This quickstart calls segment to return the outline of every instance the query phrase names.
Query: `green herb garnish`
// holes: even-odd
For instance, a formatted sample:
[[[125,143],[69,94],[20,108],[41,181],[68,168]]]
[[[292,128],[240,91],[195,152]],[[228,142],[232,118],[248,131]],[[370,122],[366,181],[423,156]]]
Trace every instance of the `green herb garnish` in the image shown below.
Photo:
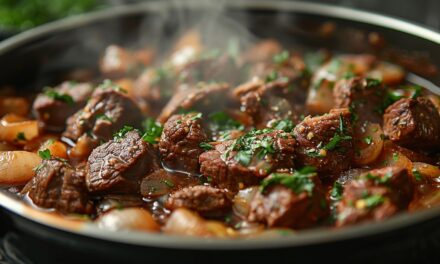
[[[372,143],[372,137],[370,136],[368,136],[364,138],[364,142],[369,145],[373,144]]]
[[[343,192],[343,186],[339,181],[335,181],[333,185],[333,187],[330,193],[330,197],[334,200],[337,201],[341,200]]]
[[[199,144],[200,147],[207,151],[213,149],[214,147],[210,144],[206,142],[203,142]]]
[[[286,132],[292,132],[295,126],[293,122],[291,120],[287,119],[281,119],[283,120],[278,120],[274,122],[271,124],[271,128],[278,130],[282,130]]]
[[[48,87],[46,87],[43,91],[46,96],[55,100],[64,102],[71,105],[74,104],[74,100],[73,99],[70,95],[66,94],[62,94],[55,90],[55,89]]]
[[[44,149],[46,150],[42,150],[38,151],[38,155],[44,160],[47,160],[51,158],[51,153],[49,149]]]
[[[142,137],[143,140],[150,143],[151,144],[156,144],[161,136],[163,129],[162,125],[154,120],[153,118],[148,118],[142,122],[142,126],[144,130],[144,133]]]
[[[97,119],[105,120],[111,122],[113,122],[113,119],[110,117],[104,114],[98,114],[96,118]]]
[[[413,169],[412,172],[416,181],[421,181],[423,178],[422,174],[417,170],[415,169]]]
[[[316,169],[313,167],[307,166],[296,172],[295,170],[293,174],[285,173],[273,173],[262,181],[260,187],[260,192],[264,192],[269,186],[276,184],[281,184],[292,190],[294,193],[298,194],[304,192],[304,191],[311,195],[315,186],[313,179],[313,177],[316,177]]]
[[[121,139],[129,132],[133,130],[134,130],[134,128],[130,126],[125,126],[113,135],[115,141],[117,141]]]
[[[18,132],[16,136],[16,140],[21,141],[25,141],[26,139],[24,132]]]
[[[375,194],[373,195],[372,195],[362,199],[365,203],[365,206],[368,208],[374,208],[380,205],[385,202],[385,198],[384,197],[380,195]]]
[[[289,57],[290,57],[290,53],[286,50],[285,50],[277,54],[273,57],[273,62],[279,65],[283,64],[288,61]]]

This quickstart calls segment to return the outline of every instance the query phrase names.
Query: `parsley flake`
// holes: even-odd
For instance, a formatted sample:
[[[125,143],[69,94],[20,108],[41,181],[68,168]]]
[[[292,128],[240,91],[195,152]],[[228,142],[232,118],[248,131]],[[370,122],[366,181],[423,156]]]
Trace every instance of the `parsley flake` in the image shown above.
[[[55,89],[48,87],[47,87],[43,90],[44,92],[44,94],[48,97],[58,101],[64,102],[71,105],[74,104],[74,100],[73,99],[70,95],[64,93],[62,94],[55,90]]]
[[[44,160],[47,160],[51,158],[51,153],[49,149],[45,149],[45,150],[38,151],[38,155]]]
[[[312,177],[316,177],[316,169],[313,167],[307,166],[296,172],[295,170],[293,174],[285,173],[273,173],[262,181],[260,187],[260,192],[264,192],[270,186],[277,184],[281,184],[292,190],[294,193],[298,194],[303,192],[307,192],[311,196],[315,185]]]

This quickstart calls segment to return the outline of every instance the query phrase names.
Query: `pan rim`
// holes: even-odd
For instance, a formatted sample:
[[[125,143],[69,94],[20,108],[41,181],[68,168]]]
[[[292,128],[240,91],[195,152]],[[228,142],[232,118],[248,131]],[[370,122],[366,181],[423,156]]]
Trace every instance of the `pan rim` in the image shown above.
[[[419,223],[433,219],[440,216],[440,208],[433,208],[415,213],[398,215],[386,221],[377,223],[371,223],[349,227],[340,230],[316,229],[302,231],[297,235],[278,237],[274,239],[263,238],[230,240],[214,239],[205,239],[145,233],[127,232],[112,232],[97,229],[94,224],[85,224],[79,230],[75,230],[33,218],[28,214],[24,214],[26,205],[22,202],[12,198],[3,189],[0,193],[0,206],[12,212],[33,222],[63,231],[98,239],[134,245],[180,249],[207,250],[239,250],[264,249],[303,246],[328,243],[369,236],[393,231]],[[398,31],[421,38],[440,45],[440,33],[430,29],[402,20],[374,13],[324,4],[301,2],[259,0],[245,1],[236,1],[230,0],[225,2],[226,7],[237,8],[248,8],[266,10],[279,10],[338,18],[369,24]],[[113,9],[94,12],[57,21],[23,32],[0,43],[0,55],[4,54],[19,46],[46,35],[55,33],[112,18],[122,16],[139,14],[151,11],[159,11],[171,6],[170,1],[154,1],[127,6],[120,6]],[[189,0],[185,2],[191,7],[203,7],[199,1]]]

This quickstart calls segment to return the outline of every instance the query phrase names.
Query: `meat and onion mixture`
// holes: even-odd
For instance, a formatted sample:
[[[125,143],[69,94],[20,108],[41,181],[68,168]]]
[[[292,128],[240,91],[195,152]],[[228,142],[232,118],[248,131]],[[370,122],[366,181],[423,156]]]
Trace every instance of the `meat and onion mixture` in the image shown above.
[[[398,214],[440,205],[440,98],[423,87],[406,81],[405,68],[370,54],[338,54],[325,50],[307,52],[283,47],[277,40],[267,39],[235,52],[221,49],[207,49],[197,33],[193,31],[184,35],[169,52],[146,48],[134,50],[112,45],[105,50],[99,63],[100,74],[96,77],[70,79],[43,89],[35,96],[24,98],[7,91],[2,92],[0,100],[0,184],[39,210],[77,221],[85,221],[96,224],[96,228],[111,230],[129,229],[178,235],[231,238],[256,236],[264,234],[283,234],[316,227],[337,228],[363,223],[383,221]]]

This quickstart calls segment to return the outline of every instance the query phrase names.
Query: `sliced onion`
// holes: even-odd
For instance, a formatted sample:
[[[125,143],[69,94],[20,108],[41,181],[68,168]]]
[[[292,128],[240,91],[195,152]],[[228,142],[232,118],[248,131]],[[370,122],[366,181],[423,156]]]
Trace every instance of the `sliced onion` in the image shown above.
[[[432,165],[430,164],[419,162],[413,162],[413,171],[416,171],[420,173],[421,175],[430,179],[435,179],[440,177],[440,168],[437,166]]]
[[[334,107],[333,92],[332,87],[333,83],[326,80],[322,80],[319,84],[312,85],[310,89],[307,97],[306,106],[309,111],[313,114],[323,114],[328,112]]]
[[[233,211],[235,215],[242,219],[246,218],[249,213],[250,209],[250,204],[253,199],[258,192],[259,190],[260,189],[256,186],[248,188],[239,191],[234,198],[233,203]]]
[[[380,80],[387,85],[395,85],[400,83],[404,80],[405,76],[405,72],[403,68],[397,65],[386,62],[379,62],[376,67],[369,72],[368,76]]]
[[[413,167],[412,161],[406,156],[402,153],[392,148],[392,143],[388,141],[384,143],[384,150],[376,161],[374,167],[395,166],[403,168],[405,168],[410,172],[412,171]]]
[[[4,122],[0,122],[0,141],[17,142],[19,138],[24,138],[26,140],[30,140],[38,136],[39,132],[38,125],[37,121],[25,121],[21,122],[12,123]],[[22,136],[20,137],[20,133]]]
[[[41,159],[36,153],[24,151],[6,151],[0,153],[0,185],[3,186],[18,185],[22,185],[26,183],[33,177],[35,173],[34,168],[38,166],[41,162]]]
[[[142,208],[127,208],[122,210],[115,209],[103,215],[96,220],[99,228],[105,229],[113,231],[122,230],[137,230],[142,231],[155,232],[159,231],[160,227],[155,221],[152,216],[149,212]]]
[[[26,116],[29,110],[29,105],[28,101],[24,98],[20,97],[7,97],[5,98],[0,98],[0,116],[2,116],[6,114],[15,114],[21,116]]]
[[[358,151],[355,156],[355,161],[357,165],[366,165],[370,164],[376,160],[380,155],[382,151],[384,142],[383,139],[383,132],[381,126],[378,124],[372,123],[368,123],[357,131],[356,130],[355,137],[355,147]]]
[[[210,221],[205,220],[195,213],[189,210],[183,208],[179,208],[172,213],[169,218],[163,229],[164,232],[168,234],[179,235],[193,236],[202,237],[225,237],[230,236],[234,234],[234,232],[228,229],[224,224],[220,222]]]

